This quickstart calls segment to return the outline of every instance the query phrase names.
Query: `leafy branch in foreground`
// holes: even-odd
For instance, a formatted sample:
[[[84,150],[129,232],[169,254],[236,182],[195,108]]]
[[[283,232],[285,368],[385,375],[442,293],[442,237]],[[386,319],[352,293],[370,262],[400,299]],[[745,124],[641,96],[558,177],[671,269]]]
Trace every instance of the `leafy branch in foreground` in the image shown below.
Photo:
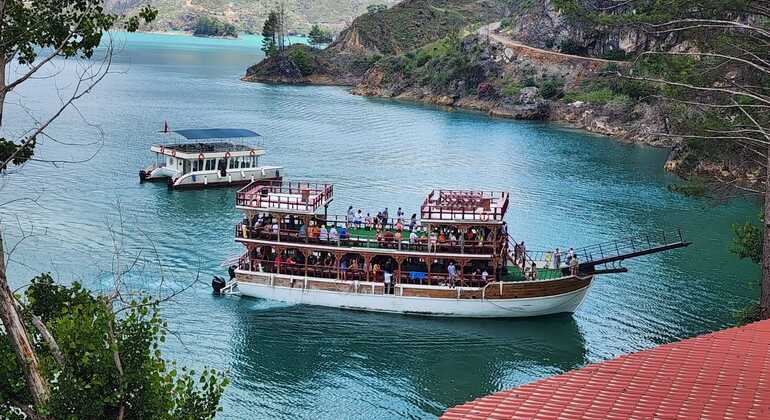
[[[228,381],[223,374],[212,369],[204,369],[200,374],[177,367],[162,358],[160,348],[166,337],[167,326],[160,316],[157,300],[143,297],[118,308],[121,314],[117,316],[108,297],[96,295],[75,283],[70,286],[58,286],[47,273],[34,278],[20,301],[22,318],[28,331],[45,380],[50,384],[50,396],[45,406],[37,408],[25,383],[21,368],[6,334],[0,334],[0,418],[20,418],[22,413],[32,418],[118,418],[189,419],[212,418],[218,410],[220,397]],[[48,331],[55,340],[55,349],[41,332]],[[43,330],[34,325],[36,319],[44,325]]]

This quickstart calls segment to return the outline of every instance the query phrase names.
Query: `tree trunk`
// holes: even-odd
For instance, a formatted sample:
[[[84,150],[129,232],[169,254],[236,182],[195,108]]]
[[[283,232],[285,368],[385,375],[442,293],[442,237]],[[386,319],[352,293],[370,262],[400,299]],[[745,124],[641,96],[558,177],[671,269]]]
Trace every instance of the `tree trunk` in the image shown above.
[[[760,319],[770,319],[770,166],[768,166],[766,172],[766,178],[763,216],[764,220],[763,239],[762,272],[762,276],[760,292]],[[768,152],[767,159],[769,165],[770,163],[770,146],[768,146]]]
[[[47,402],[49,395],[49,386],[41,374],[39,363],[19,313],[14,302],[14,298],[7,281],[4,258],[5,258],[2,236],[0,234],[0,315],[4,328],[17,357],[19,363],[22,367],[26,383],[36,407],[43,406]]]
[[[0,127],[2,127],[3,116],[4,102],[6,95],[5,89],[6,85],[5,75],[6,69],[6,62],[4,54],[0,53]],[[0,37],[0,42],[4,42],[3,41]],[[0,4],[0,8],[4,7]]]

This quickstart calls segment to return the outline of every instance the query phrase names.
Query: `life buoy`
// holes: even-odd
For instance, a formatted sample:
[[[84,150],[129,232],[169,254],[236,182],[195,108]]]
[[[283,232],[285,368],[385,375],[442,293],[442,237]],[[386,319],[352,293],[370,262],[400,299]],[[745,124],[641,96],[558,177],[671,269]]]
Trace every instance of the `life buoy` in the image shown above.
[[[251,150],[250,152],[250,156],[255,156],[256,154],[254,150]]]
[[[225,152],[224,157],[225,159],[229,159],[231,157],[230,152]]]
[[[489,221],[491,216],[489,211],[485,210],[481,213],[480,219],[483,221]]]
[[[198,158],[200,160],[204,160],[205,157],[203,153],[199,153]]]

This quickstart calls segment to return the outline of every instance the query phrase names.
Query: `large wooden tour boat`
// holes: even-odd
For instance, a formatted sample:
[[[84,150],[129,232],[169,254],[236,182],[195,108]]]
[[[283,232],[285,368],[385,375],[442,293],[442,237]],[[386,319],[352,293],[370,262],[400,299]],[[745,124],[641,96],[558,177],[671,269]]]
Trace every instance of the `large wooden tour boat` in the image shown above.
[[[371,311],[453,317],[522,317],[574,312],[585,298],[596,274],[627,271],[624,267],[611,266],[624,259],[688,245],[679,235],[665,238],[660,245],[648,238],[645,245],[637,239],[565,253],[563,258],[551,253],[528,251],[510,238],[504,218],[509,204],[508,192],[499,192],[435,190],[429,193],[417,213],[410,217],[400,212],[391,218],[387,213],[371,217],[351,208],[346,215],[330,215],[327,208],[333,197],[333,185],[318,181],[256,181],[237,192],[236,207],[244,212],[244,221],[235,227],[235,238],[247,248],[231,272],[232,280],[224,287],[223,292],[292,303]]]
[[[169,188],[198,188],[228,186],[241,186],[259,180],[276,180],[281,178],[282,166],[260,166],[259,160],[266,150],[245,144],[231,141],[235,139],[257,138],[258,134],[250,130],[242,129],[211,128],[207,129],[185,129],[170,131],[165,124],[163,133],[173,133],[193,142],[158,144],[151,146],[151,151],[156,154],[156,162],[140,170],[139,175],[140,182],[149,181],[164,181],[168,183]]]

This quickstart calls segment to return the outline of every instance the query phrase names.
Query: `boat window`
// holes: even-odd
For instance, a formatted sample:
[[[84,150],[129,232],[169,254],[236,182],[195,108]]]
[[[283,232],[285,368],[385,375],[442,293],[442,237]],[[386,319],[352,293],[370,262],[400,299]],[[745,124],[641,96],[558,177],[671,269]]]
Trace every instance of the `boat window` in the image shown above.
[[[243,157],[240,167],[243,168],[247,168],[249,167],[250,159],[249,157]]]
[[[217,169],[216,168],[216,159],[206,159],[205,165],[205,169],[208,171]]]
[[[232,157],[234,158],[230,158],[228,163],[229,169],[233,169],[238,167],[238,162],[240,158],[238,157]]]
[[[192,171],[194,172],[199,171],[201,170],[202,162],[201,160],[194,160],[192,164]]]
[[[258,165],[258,156],[253,156],[252,159],[253,160],[252,167],[255,167],[255,169]]]

